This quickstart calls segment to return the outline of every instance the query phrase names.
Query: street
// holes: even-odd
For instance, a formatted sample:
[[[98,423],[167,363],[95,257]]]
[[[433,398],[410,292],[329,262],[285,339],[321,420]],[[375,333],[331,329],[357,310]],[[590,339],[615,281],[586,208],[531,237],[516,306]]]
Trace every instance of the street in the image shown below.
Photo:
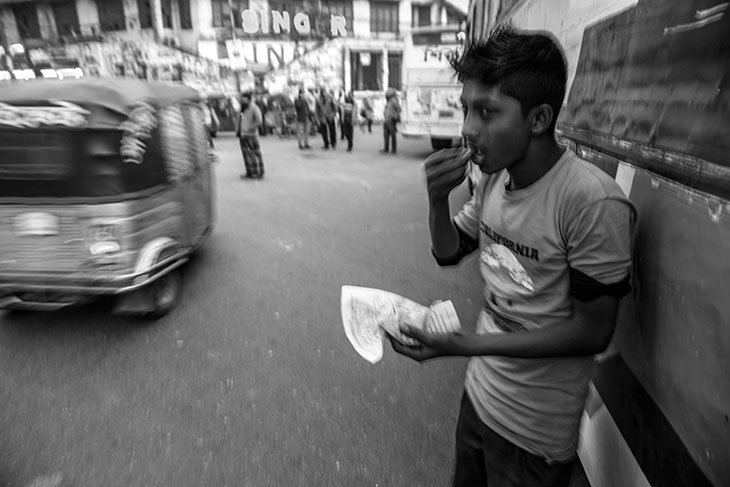
[[[216,165],[218,222],[209,242],[184,268],[183,299],[172,313],[155,323],[111,316],[107,301],[54,313],[0,311],[0,486],[109,487],[408,486],[448,486],[452,467],[453,437],[466,359],[442,359],[419,365],[395,354],[387,344],[383,360],[373,366],[358,356],[346,338],[340,318],[340,287],[345,284],[383,288],[427,305],[437,299],[452,299],[466,330],[472,330],[479,306],[478,271],[473,258],[456,268],[439,268],[431,257],[423,160],[431,152],[428,139],[406,140],[399,136],[399,155],[377,153],[383,144],[381,125],[368,135],[355,128],[355,151],[345,152],[346,141],[338,141],[337,150],[323,151],[321,137],[311,138],[312,151],[299,151],[295,138],[261,137],[266,173],[264,180],[240,180],[243,164],[237,140],[228,132],[214,139],[220,163]],[[468,195],[463,186],[452,198],[461,204]]]

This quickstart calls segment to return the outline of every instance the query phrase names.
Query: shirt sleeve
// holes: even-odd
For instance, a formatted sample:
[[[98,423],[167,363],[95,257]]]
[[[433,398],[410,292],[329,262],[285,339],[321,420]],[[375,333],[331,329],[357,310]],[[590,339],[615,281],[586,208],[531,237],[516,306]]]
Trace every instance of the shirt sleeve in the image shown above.
[[[608,198],[591,203],[582,209],[569,223],[567,239],[567,258],[571,270],[585,275],[602,284],[607,285],[618,283],[626,279],[630,271],[631,263],[632,234],[634,214],[631,202]]]
[[[468,201],[454,218],[455,225],[467,236],[478,241],[479,237],[481,210],[482,203],[486,185],[489,178],[485,175],[476,189],[470,201]]]

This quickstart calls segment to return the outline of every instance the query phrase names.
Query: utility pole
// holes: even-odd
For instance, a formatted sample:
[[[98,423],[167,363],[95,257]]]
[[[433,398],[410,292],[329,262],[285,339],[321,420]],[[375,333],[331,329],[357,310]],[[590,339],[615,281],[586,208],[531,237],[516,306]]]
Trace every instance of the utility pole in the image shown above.
[[[153,27],[155,36],[155,40],[159,43],[161,43],[163,39],[164,35],[164,29],[163,16],[162,5],[161,0],[152,0],[151,5],[152,9]]]
[[[232,44],[234,46],[234,50],[238,48],[236,40],[237,40],[235,30],[235,21],[233,5],[233,0],[228,0],[230,21]],[[241,93],[241,89],[240,74],[238,67],[233,70],[235,75],[237,95]],[[229,61],[232,57],[232,54],[231,52],[228,53]],[[233,64],[230,66],[233,68]]]

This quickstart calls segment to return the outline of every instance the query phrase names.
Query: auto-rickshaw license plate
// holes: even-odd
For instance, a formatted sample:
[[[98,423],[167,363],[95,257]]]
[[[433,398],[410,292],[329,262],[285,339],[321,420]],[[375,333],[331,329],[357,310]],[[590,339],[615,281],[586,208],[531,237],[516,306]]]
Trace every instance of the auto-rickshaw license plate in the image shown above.
[[[60,230],[59,220],[57,216],[49,213],[35,212],[30,213],[24,213],[17,216],[13,219],[13,225],[14,231],[17,236],[43,236],[58,235]]]

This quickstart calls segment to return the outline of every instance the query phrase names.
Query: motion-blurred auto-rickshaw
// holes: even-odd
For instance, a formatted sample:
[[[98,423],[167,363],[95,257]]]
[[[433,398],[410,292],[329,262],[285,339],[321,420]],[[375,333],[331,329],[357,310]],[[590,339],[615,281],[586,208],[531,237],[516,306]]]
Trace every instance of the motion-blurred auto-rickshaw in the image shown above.
[[[212,158],[198,93],[185,87],[126,80],[96,79],[61,81],[46,80],[7,86],[0,90],[0,308],[52,310],[83,302],[100,295],[114,295],[116,312],[160,317],[172,309],[180,295],[180,267],[203,243],[213,228],[214,215]]]

